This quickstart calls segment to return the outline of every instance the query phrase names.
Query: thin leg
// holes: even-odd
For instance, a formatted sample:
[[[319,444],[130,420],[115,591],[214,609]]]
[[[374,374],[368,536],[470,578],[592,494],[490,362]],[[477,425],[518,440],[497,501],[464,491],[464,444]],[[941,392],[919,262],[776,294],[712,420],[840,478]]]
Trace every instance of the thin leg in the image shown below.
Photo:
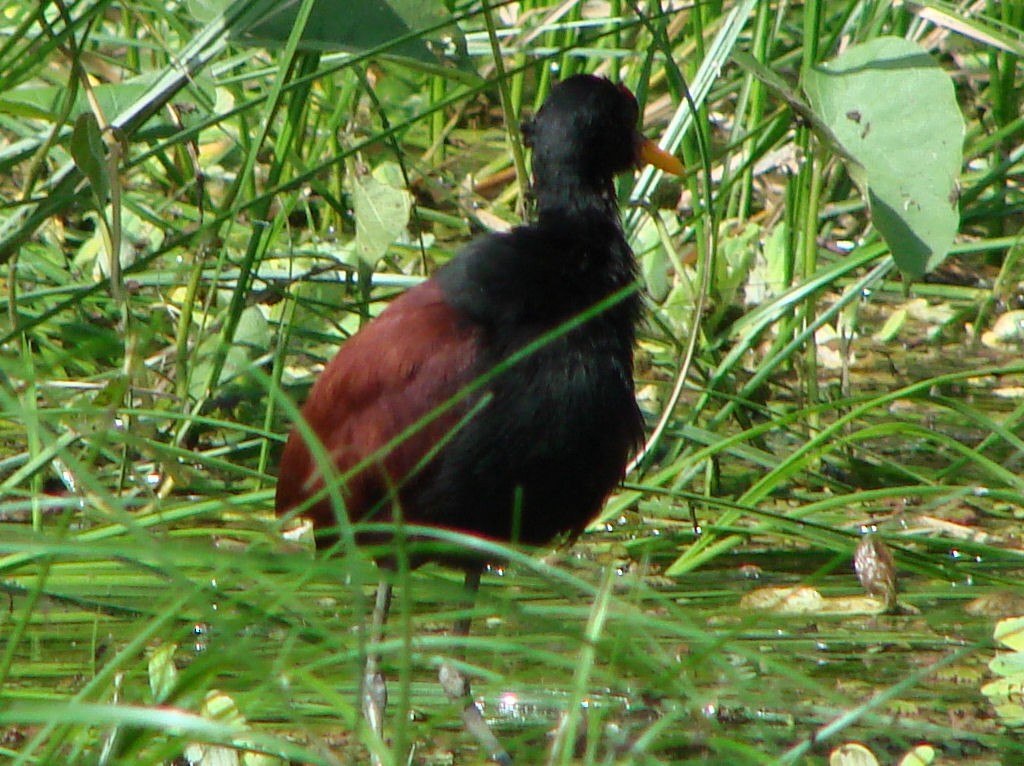
[[[383,637],[384,629],[390,607],[393,586],[382,579],[378,586],[375,604],[371,620],[368,651],[362,689],[362,702],[364,715],[370,727],[379,739],[383,742],[383,722],[387,701],[386,683],[380,668],[381,659],[378,647]],[[376,764],[378,760],[375,755],[372,760]]]
[[[442,688],[451,702],[462,704],[462,717],[466,730],[475,737],[481,746],[487,753],[490,760],[503,766],[511,766],[513,760],[498,741],[473,700],[468,679],[454,666],[446,662],[441,665],[439,677]],[[478,568],[467,571],[465,582],[466,606],[472,608],[480,582],[481,573]],[[456,620],[453,629],[453,634],[461,639],[468,636],[471,619],[467,616]],[[464,658],[465,649],[462,645],[458,651],[459,660]]]

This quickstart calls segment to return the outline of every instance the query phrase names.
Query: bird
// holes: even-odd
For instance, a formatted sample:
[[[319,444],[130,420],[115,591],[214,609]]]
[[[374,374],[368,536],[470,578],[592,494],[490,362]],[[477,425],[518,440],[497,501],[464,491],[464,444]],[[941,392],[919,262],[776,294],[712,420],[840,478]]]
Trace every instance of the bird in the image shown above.
[[[278,515],[301,515],[313,521],[318,547],[333,543],[345,521],[400,522],[454,531],[497,542],[535,547],[578,535],[599,512],[643,441],[643,419],[635,398],[633,354],[642,305],[636,261],[623,233],[613,179],[648,164],[681,176],[683,163],[639,132],[640,108],[630,89],[601,77],[580,73],[555,84],[537,113],[521,126],[524,145],[532,151],[533,222],[474,239],[428,279],[403,293],[347,340],[315,381],[300,414],[306,426],[292,428],[280,459],[275,503]],[[392,589],[382,576],[372,614],[362,696],[365,719],[381,738],[387,691],[375,646],[382,640]],[[443,663],[438,677],[448,698],[461,706],[464,725],[497,764],[513,763],[471,699],[469,681],[451,663]],[[413,546],[406,555],[412,568],[434,558],[464,571],[466,598],[472,604],[487,557],[468,547],[455,550]],[[359,536],[359,542],[373,542],[379,568],[395,568],[397,555],[380,534]],[[469,619],[461,619],[452,631],[458,637],[469,635]]]

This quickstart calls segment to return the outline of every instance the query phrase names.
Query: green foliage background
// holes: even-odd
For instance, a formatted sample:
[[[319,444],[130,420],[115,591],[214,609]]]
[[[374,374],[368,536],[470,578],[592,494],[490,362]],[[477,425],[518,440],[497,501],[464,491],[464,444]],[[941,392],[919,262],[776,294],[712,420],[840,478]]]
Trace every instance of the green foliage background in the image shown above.
[[[283,542],[270,512],[276,451],[313,376],[347,335],[479,232],[517,223],[529,210],[518,122],[537,108],[557,78],[592,71],[626,83],[644,104],[645,128],[683,156],[689,175],[671,182],[646,171],[620,186],[627,230],[640,259],[650,299],[636,373],[652,442],[591,533],[570,553],[541,558],[508,551],[510,567],[487,578],[472,645],[477,685],[522,763],[817,763],[848,739],[860,739],[886,763],[926,741],[951,763],[1016,762],[1019,699],[985,696],[996,618],[1020,613],[1021,420],[1022,36],[1023,6],[992,0],[971,16],[948,2],[609,4],[367,2],[349,19],[328,2],[218,4],[69,0],[8,5],[0,13],[0,252],[5,310],[0,321],[0,583],[9,604],[0,613],[0,755],[16,763],[163,763],[219,745],[234,756],[332,764],[366,757],[355,697],[373,564],[359,551],[314,558],[305,540]],[[897,182],[939,171],[951,246],[910,262],[880,221],[871,193],[878,171],[852,146],[900,90],[871,84],[861,106],[825,109],[822,80],[839,57],[897,37],[926,53],[966,121],[961,164],[894,156],[873,160]],[[389,763],[451,752],[459,764],[474,758],[433,687],[430,668],[455,649],[442,628],[462,612],[456,575],[434,567],[396,574],[400,597],[384,655],[394,678]],[[759,585],[810,586],[835,599],[859,592],[849,564],[863,531],[875,530],[894,550],[906,613],[881,617],[830,600],[800,617],[740,600]],[[937,131],[938,96],[911,87],[902,139]],[[503,688],[519,700],[502,714]]]

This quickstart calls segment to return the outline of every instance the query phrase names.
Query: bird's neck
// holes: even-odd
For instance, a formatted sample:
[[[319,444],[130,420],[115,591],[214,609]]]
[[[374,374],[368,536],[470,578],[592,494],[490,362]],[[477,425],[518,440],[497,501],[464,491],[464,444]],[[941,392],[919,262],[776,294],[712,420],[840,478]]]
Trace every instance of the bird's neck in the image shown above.
[[[608,222],[620,229],[618,204],[611,179],[588,179],[573,173],[554,173],[535,176],[533,189],[537,204],[538,219],[542,223],[558,224],[565,228],[588,227],[598,222]]]

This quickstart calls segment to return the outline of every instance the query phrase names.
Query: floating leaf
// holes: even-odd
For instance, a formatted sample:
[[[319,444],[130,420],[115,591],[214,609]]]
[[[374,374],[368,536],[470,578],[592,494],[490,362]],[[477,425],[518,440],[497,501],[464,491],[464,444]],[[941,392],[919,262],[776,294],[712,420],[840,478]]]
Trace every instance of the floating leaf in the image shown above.
[[[995,617],[999,618],[1024,614],[1024,594],[1018,594],[1008,590],[994,590],[978,596],[964,605],[964,612],[969,615]],[[994,390],[995,396],[1004,395],[998,393]]]
[[[987,697],[1000,718],[1005,725],[1015,727],[1024,727],[1024,676],[1017,675],[998,679],[982,686],[981,693]]]
[[[829,756],[829,766],[879,766],[876,757],[863,745],[851,742],[843,744],[833,750]]]
[[[1010,346],[1021,343],[1024,339],[1024,310],[1017,309],[1005,312],[998,317],[992,326],[991,330],[983,333],[982,342],[987,346],[991,347]]]
[[[1024,617],[1019,616],[1000,620],[996,625],[994,631],[994,637],[996,641],[1001,643],[1008,648],[1019,652],[1024,651]]]
[[[1017,616],[998,621],[994,630],[994,639],[1014,652],[995,657],[989,664],[990,669],[1000,677],[982,686],[981,691],[988,698],[1002,722],[1009,727],[1024,727],[1024,671],[1024,617]]]
[[[915,747],[904,756],[899,762],[899,766],[927,766],[935,761],[936,753],[935,748],[927,744],[923,744]]]
[[[882,37],[851,47],[839,57],[805,73],[802,84],[814,110],[856,164],[848,168],[869,203],[875,226],[887,243],[900,270],[911,279],[919,278],[943,261],[958,230],[957,180],[962,162],[964,122],[956,102],[952,80],[921,47],[902,38]]]
[[[744,595],[740,601],[740,608],[771,611],[782,614],[856,615],[863,614],[879,614],[887,611],[886,604],[880,599],[862,596],[825,598],[816,589],[805,586],[795,587],[772,587],[756,589]]]
[[[995,674],[1007,677],[1014,676],[1024,677],[1024,652],[1001,653],[990,661],[988,665],[989,669]]]
[[[757,589],[745,595],[741,600],[740,604],[742,608],[774,611],[779,613],[794,614],[815,613],[821,611],[824,603],[823,597],[816,589],[804,586],[796,587],[777,587]]]

